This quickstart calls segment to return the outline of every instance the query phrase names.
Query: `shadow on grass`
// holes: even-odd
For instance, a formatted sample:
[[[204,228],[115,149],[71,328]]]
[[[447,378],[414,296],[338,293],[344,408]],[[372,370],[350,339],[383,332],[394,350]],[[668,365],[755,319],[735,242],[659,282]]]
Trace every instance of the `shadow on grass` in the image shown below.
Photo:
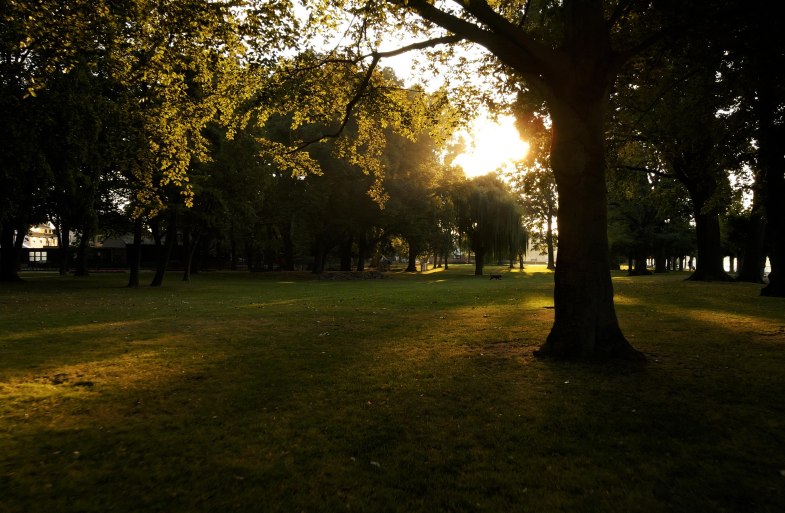
[[[372,283],[300,283],[284,289],[262,280],[221,293],[218,283],[200,285],[174,301],[162,293],[150,297],[160,311],[188,302],[196,308],[190,332],[177,331],[177,312],[156,320],[162,333],[129,352],[137,359],[125,360],[118,348],[96,363],[95,372],[128,362],[122,373],[91,376],[93,387],[45,384],[47,396],[26,398],[4,413],[0,433],[0,509],[11,512],[62,511],[403,511],[781,511],[785,503],[780,472],[784,467],[782,354],[759,352],[771,341],[754,339],[743,345],[736,327],[682,313],[686,304],[712,301],[717,292],[700,289],[622,284],[621,295],[632,299],[619,310],[634,344],[652,357],[645,369],[617,364],[576,364],[536,360],[531,355],[551,326],[553,312],[541,307],[551,297],[549,281],[523,278],[487,283],[463,275],[440,283],[421,277]],[[101,350],[85,336],[81,364],[78,350],[64,352],[71,368],[83,371]],[[744,301],[725,299],[721,312],[745,312]],[[766,324],[777,315],[770,311],[760,317]],[[51,365],[63,348],[53,347]]]

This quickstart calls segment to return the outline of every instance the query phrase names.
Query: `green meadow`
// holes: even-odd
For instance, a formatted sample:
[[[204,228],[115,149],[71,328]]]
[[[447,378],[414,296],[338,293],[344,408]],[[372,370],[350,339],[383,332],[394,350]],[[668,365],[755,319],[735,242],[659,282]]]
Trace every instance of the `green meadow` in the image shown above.
[[[632,344],[647,355],[647,364],[566,363],[536,358],[534,352],[553,324],[552,275],[538,267],[503,274],[502,281],[472,276],[473,268],[456,265],[449,270],[360,281],[319,280],[306,273],[204,273],[185,283],[172,273],[160,288],[126,289],[126,274],[97,274],[84,279],[41,273],[24,275],[25,283],[0,286],[0,509],[3,513],[138,512],[785,512],[785,300],[759,297],[758,284],[686,282],[682,273],[633,278],[614,274],[618,317]]]

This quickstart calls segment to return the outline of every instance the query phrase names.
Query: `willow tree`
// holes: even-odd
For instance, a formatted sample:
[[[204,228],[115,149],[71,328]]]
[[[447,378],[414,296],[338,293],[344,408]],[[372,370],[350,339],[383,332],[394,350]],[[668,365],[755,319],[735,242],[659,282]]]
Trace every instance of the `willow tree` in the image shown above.
[[[518,252],[526,238],[522,224],[522,210],[515,196],[506,184],[493,175],[485,175],[458,185],[454,201],[457,217],[457,225],[460,232],[467,240],[469,248],[475,255],[475,275],[482,275],[487,257],[506,258]]]

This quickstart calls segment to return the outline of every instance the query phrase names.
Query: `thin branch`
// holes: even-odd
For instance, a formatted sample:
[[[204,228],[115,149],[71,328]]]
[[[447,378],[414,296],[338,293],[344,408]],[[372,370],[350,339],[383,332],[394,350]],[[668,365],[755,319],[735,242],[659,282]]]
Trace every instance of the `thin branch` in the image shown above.
[[[424,49],[444,44],[456,43],[463,39],[461,36],[452,35],[427,40],[415,43],[393,50],[381,52],[375,52],[358,58],[357,62],[365,59],[371,57],[371,62],[352,99],[347,103],[342,121],[338,128],[334,132],[324,134],[315,139],[306,141],[302,143],[294,149],[288,152],[289,154],[297,152],[302,150],[309,146],[327,139],[333,139],[339,137],[343,132],[351,118],[354,108],[360,101],[365,94],[370,84],[373,74],[381,59],[397,56],[411,51]]]
[[[678,179],[678,177],[674,175],[663,172],[658,170],[640,166],[621,165],[616,167],[617,169],[621,169],[625,170],[641,172],[658,176],[663,178],[674,179]]]
[[[296,148],[287,153],[289,154],[297,152],[302,150],[309,146],[327,139],[339,137],[347,125],[350,119],[354,108],[361,99],[369,85],[373,74],[378,64],[380,57],[375,54],[357,90],[351,100],[347,103],[342,121],[337,130],[331,133],[324,134],[315,139],[306,141],[302,143]]]
[[[521,18],[518,23],[517,26],[518,28],[522,28],[526,21],[529,13],[530,9],[531,0],[526,0],[526,3],[523,9],[523,12]]]
[[[411,44],[394,50],[379,52],[375,52],[362,57],[362,59],[378,55],[381,58],[387,58],[397,56],[411,51],[424,49],[444,44],[451,44],[459,42],[466,38],[456,35],[451,35],[431,39]]]

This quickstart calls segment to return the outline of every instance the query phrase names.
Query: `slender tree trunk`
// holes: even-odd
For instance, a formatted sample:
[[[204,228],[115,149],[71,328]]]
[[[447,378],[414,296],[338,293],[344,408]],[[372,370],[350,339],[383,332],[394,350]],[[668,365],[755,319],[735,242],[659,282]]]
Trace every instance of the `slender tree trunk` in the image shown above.
[[[552,132],[551,163],[556,180],[559,200],[557,219],[559,230],[559,248],[556,265],[554,293],[555,319],[550,334],[538,354],[564,359],[626,358],[640,360],[644,357],[630,345],[622,333],[617,320],[613,298],[607,230],[607,194],[605,178],[606,161],[604,138],[604,129],[609,83],[600,84],[590,80],[585,91],[573,92],[573,98],[563,96],[551,100],[550,107],[553,124]],[[584,95],[596,89],[597,99],[593,101]],[[599,81],[608,80],[608,75],[600,77]]]
[[[291,232],[291,219],[287,222],[282,224],[280,232],[282,237],[284,256],[285,260],[284,265],[284,270],[289,271],[294,271],[294,245]]]
[[[200,234],[197,234],[196,237],[188,237],[188,244],[185,243],[186,238],[186,234],[184,234],[184,271],[182,280],[188,282],[190,281],[193,260],[200,240]]]
[[[141,217],[134,220],[133,242],[129,256],[129,279],[128,288],[135,288],[139,287],[139,278],[141,263],[141,251],[142,237],[143,221]]]
[[[230,271],[236,271],[238,266],[237,242],[233,235],[230,242]]]

